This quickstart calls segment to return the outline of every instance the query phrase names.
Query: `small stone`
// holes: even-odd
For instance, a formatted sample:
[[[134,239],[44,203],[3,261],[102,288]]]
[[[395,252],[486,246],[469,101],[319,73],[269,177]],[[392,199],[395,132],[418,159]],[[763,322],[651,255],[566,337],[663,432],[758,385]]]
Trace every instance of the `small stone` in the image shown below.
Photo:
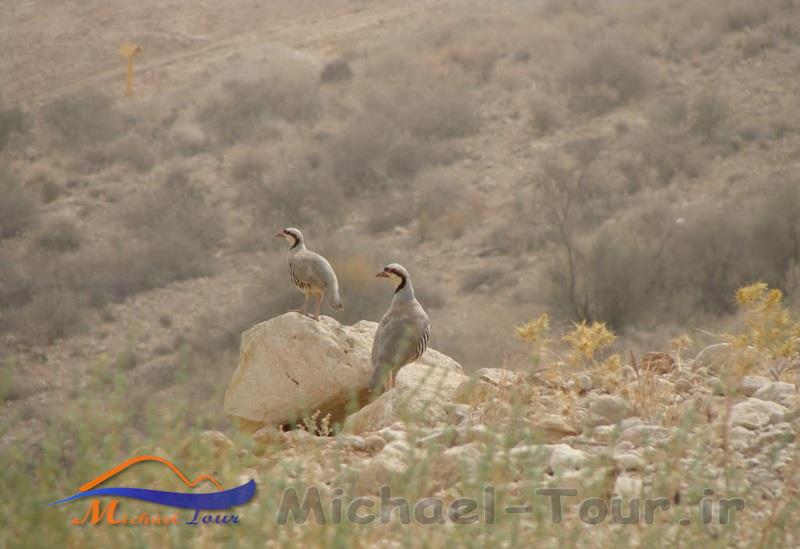
[[[386,444],[386,440],[382,437],[375,434],[367,436],[364,440],[364,445],[366,450],[372,452],[377,452],[383,449]]]
[[[592,378],[586,374],[582,374],[577,377],[577,384],[579,391],[584,392],[588,392],[592,390],[593,385]]]
[[[587,456],[585,452],[571,447],[565,444],[557,444],[552,446],[553,450],[549,460],[550,468],[554,474],[560,474],[569,471],[575,471],[580,470],[587,460]]]
[[[615,465],[620,469],[624,471],[641,471],[644,469],[645,463],[642,457],[634,453],[621,453],[614,456]]]
[[[768,382],[760,387],[753,395],[754,398],[774,402],[786,407],[792,407],[797,401],[798,394],[793,384],[782,382]]]
[[[739,392],[743,395],[748,397],[752,396],[763,386],[770,382],[768,377],[756,375],[747,375],[742,378],[739,387]]]
[[[283,438],[283,433],[279,430],[271,426],[267,426],[260,429],[253,434],[252,437],[255,442],[267,445],[272,444],[278,444],[282,442]]]
[[[592,438],[600,442],[607,443],[612,442],[619,432],[617,426],[611,425],[601,425],[594,428],[592,432]]]
[[[753,430],[759,429],[769,424],[775,416],[781,416],[787,412],[787,408],[777,403],[752,397],[736,404],[731,409],[730,420],[731,426],[741,426]]]
[[[589,412],[606,419],[610,423],[616,423],[632,414],[632,410],[629,404],[623,398],[613,395],[600,395],[591,402],[589,406]]]
[[[665,439],[669,436],[669,432],[664,428],[656,426],[643,424],[633,426],[623,431],[620,436],[620,440],[629,442],[637,447],[644,447]]]
[[[364,451],[366,447],[364,438],[360,436],[356,435],[345,434],[337,437],[337,441],[344,447],[349,448],[360,451]]]
[[[637,497],[641,494],[642,486],[642,480],[638,477],[625,475],[621,475],[616,478],[614,489],[615,494],[623,498]]]

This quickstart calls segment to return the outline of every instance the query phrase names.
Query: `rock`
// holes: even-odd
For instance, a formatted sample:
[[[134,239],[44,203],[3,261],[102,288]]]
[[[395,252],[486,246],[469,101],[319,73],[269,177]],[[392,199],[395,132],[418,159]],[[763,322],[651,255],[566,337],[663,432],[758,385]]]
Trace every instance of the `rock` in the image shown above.
[[[534,420],[532,425],[534,436],[538,437],[547,442],[555,442],[565,437],[578,435],[578,431],[566,421],[564,417],[559,415],[546,414]]]
[[[576,379],[576,383],[578,388],[580,392],[588,392],[592,390],[593,384],[592,378],[586,374],[580,374]]]
[[[742,426],[737,425],[732,427],[729,432],[730,447],[739,452],[745,452],[751,447],[755,439],[755,433],[751,430]]]
[[[747,397],[753,396],[760,388],[770,382],[769,378],[757,375],[747,375],[742,378],[739,387],[739,392],[743,395]]]
[[[616,478],[614,488],[614,493],[618,496],[626,499],[629,498],[641,496],[642,484],[642,479],[638,477],[626,475],[621,475]]]
[[[629,417],[633,412],[630,406],[625,400],[618,396],[605,394],[597,396],[589,405],[589,412],[595,416],[602,418],[608,423],[616,423],[627,417]]]
[[[478,370],[475,374],[475,378],[481,381],[488,383],[493,386],[499,388],[517,385],[520,380],[520,373],[511,370],[500,368],[484,368]]]
[[[621,453],[614,456],[615,465],[622,471],[642,471],[645,466],[644,460],[638,455],[634,453]]]
[[[565,444],[557,444],[552,446],[552,453],[549,460],[550,470],[557,475],[569,471],[575,471],[580,470],[587,460],[587,456],[585,452],[571,447]]]
[[[453,404],[446,404],[445,409],[447,413],[446,421],[450,424],[457,425],[469,420],[471,407],[465,404],[451,403]]]
[[[483,454],[483,445],[479,442],[472,442],[472,443],[447,449],[436,457],[433,468],[435,475],[435,479],[444,487],[451,486],[463,479],[470,479],[474,478],[477,472],[478,464]]]
[[[225,392],[224,413],[243,430],[254,431],[266,425],[276,426],[296,423],[298,419],[319,410],[321,418],[330,413],[332,423],[341,422],[350,409],[365,401],[367,396],[366,388],[372,372],[370,357],[373,337],[377,324],[373,322],[361,321],[351,326],[345,326],[331,318],[322,316],[318,322],[295,313],[287,313],[256,325],[243,333],[238,366]],[[461,377],[461,367],[453,360],[429,348],[421,359],[405,368],[398,377],[398,385],[407,369],[444,371]],[[406,373],[405,380],[420,381],[419,376],[410,376]],[[435,379],[425,381],[426,389],[438,376],[430,376]]]
[[[753,395],[754,398],[777,403],[788,408],[793,406],[797,402],[798,394],[793,384],[782,382],[769,382],[762,385]]]
[[[365,439],[361,436],[349,434],[341,434],[336,437],[337,442],[343,447],[359,451],[362,451],[366,449]]]
[[[731,408],[730,421],[731,426],[741,426],[753,430],[759,429],[764,427],[770,423],[774,415],[781,416],[787,412],[787,408],[777,403],[752,397],[736,404]]]
[[[283,439],[283,432],[272,426],[267,426],[260,429],[252,435],[253,440],[258,443],[267,445],[270,444],[280,444]]]
[[[200,433],[198,440],[199,444],[206,448],[210,449],[216,457],[222,456],[235,449],[235,445],[226,435],[218,431],[204,431]]]
[[[497,396],[499,391],[497,387],[485,381],[480,380],[476,378],[465,378],[456,390],[453,397],[454,402],[466,406],[473,406],[482,402],[485,402]]]
[[[494,431],[489,429],[484,424],[477,424],[479,425],[465,426],[467,427],[461,426],[456,431],[456,444],[461,445],[477,441],[489,444],[498,444],[499,434]]]
[[[619,431],[617,426],[613,425],[599,425],[593,429],[592,434],[592,438],[598,441],[606,444],[611,442],[619,435]]]
[[[620,435],[620,441],[628,441],[636,447],[645,447],[666,439],[669,435],[669,431],[662,427],[651,425],[642,424],[640,425],[635,425],[624,430]]]
[[[457,432],[452,426],[447,426],[443,428],[435,430],[431,433],[423,437],[419,438],[416,442],[417,446],[427,447],[431,444],[440,444],[447,447],[451,446],[456,442]]]
[[[512,465],[518,472],[527,473],[543,467],[542,463],[549,463],[550,458],[555,448],[550,445],[542,445],[520,444],[511,449],[508,453],[509,460],[511,461]]]
[[[410,454],[410,448],[406,442],[398,440],[386,445],[381,451],[370,459],[359,471],[358,480],[359,489],[365,493],[377,493],[381,486],[395,482],[407,471],[409,466],[408,461]]]
[[[448,414],[447,404],[451,404],[455,392],[467,377],[461,373],[461,367],[446,356],[437,353],[427,359],[435,364],[413,363],[403,368],[396,377],[396,387],[348,417],[344,424],[344,431],[357,434],[378,430],[397,421],[413,422],[422,425],[431,425],[446,421]]]
[[[383,449],[386,444],[386,440],[382,437],[378,435],[368,435],[364,440],[366,450],[372,452],[378,452]]]

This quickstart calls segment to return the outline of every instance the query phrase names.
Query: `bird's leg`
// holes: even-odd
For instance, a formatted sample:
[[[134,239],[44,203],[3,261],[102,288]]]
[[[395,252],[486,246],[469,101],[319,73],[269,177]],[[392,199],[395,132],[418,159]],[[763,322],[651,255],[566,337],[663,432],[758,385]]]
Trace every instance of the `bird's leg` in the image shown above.
[[[309,316],[306,312],[306,308],[309,300],[310,293],[306,291],[304,302],[300,309],[296,309],[292,311],[295,312],[302,314],[300,315]]]
[[[389,389],[394,389],[395,387],[395,375],[393,371],[390,371],[389,376]]]
[[[322,293],[316,293],[317,301],[316,314],[314,318],[314,319],[318,321],[319,319],[321,308],[321,303],[323,298],[323,294]]]

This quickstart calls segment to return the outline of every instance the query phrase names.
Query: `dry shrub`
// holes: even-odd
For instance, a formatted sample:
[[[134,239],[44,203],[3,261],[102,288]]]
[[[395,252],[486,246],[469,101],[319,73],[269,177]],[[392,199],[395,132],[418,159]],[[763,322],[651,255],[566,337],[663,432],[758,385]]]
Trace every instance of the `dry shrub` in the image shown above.
[[[646,94],[652,80],[650,63],[644,58],[638,55],[629,47],[614,43],[607,43],[598,46],[594,43],[590,51],[584,52],[569,65],[563,78],[564,84],[571,95],[571,104],[576,110],[593,114],[601,114],[642,97]]]
[[[479,82],[485,83],[490,81],[497,62],[502,56],[501,50],[495,45],[488,43],[486,35],[480,35],[476,36],[472,33],[468,33],[470,40],[463,40],[451,46],[449,57],[451,61],[455,63],[465,71],[473,74],[478,78]]]
[[[0,104],[0,151],[2,151],[6,146],[12,133],[22,133],[25,129],[27,120],[24,111],[18,107],[4,108]]]
[[[149,140],[136,132],[132,132],[104,146],[98,146],[87,150],[84,156],[89,168],[95,169],[109,166],[119,163],[125,164],[138,171],[143,172],[147,171],[157,163],[157,155],[149,144]]]
[[[314,167],[316,161],[298,156],[294,161],[290,160],[276,173],[240,181],[240,201],[249,208],[257,228],[265,227],[271,230],[283,226],[324,227],[339,223],[342,216],[346,214],[346,204],[343,200],[341,190],[321,167]]]
[[[75,219],[65,216],[58,216],[46,222],[44,226],[36,237],[36,243],[39,247],[58,252],[71,251],[77,250],[80,246],[82,241],[82,235]]]
[[[19,235],[36,222],[39,211],[39,205],[35,198],[27,189],[23,188],[14,174],[0,166],[0,239]]]
[[[508,273],[507,270],[496,266],[484,266],[467,271],[461,278],[459,287],[461,292],[472,293],[479,291],[490,293],[494,293],[513,284],[513,280],[507,277]]]
[[[51,343],[56,340],[79,332],[84,328],[83,313],[86,305],[79,295],[69,289],[59,288],[52,288],[37,294],[16,314],[14,320],[16,331],[31,341],[42,343]]]
[[[612,225],[601,232],[581,251],[578,282],[579,297],[587,301],[588,318],[605,321],[618,330],[631,325],[647,326],[666,320],[684,321],[698,314],[720,315],[733,311],[732,296],[736,289],[755,280],[762,280],[774,287],[785,289],[793,287],[792,276],[796,265],[800,264],[800,237],[796,222],[800,215],[800,189],[794,181],[775,185],[768,194],[744,209],[736,202],[740,215],[730,216],[732,204],[706,204],[678,214],[666,208],[644,212],[638,217]],[[555,301],[566,310],[573,308],[568,301],[563,267],[551,271]]]
[[[531,99],[529,106],[531,122],[534,129],[538,135],[546,135],[560,128],[562,124],[563,114],[557,104],[548,98],[537,95]]]
[[[718,135],[724,124],[727,118],[729,110],[727,102],[718,93],[712,92],[707,92],[696,98],[692,106],[694,118],[690,130],[700,136],[703,142],[707,142]]]
[[[111,142],[127,133],[133,127],[133,121],[127,116],[115,109],[111,98],[103,95],[90,93],[86,94],[69,96],[59,99],[44,108],[43,115],[44,121],[52,130],[57,143],[66,149],[73,150],[80,150],[87,147]]]
[[[766,22],[769,17],[769,10],[768,5],[757,2],[751,2],[747,0],[734,0],[732,1],[724,2],[724,6],[721,12],[721,22],[725,30],[732,32],[739,31],[748,28],[753,28]]]
[[[322,112],[318,75],[311,67],[287,63],[273,65],[266,69],[267,75],[257,79],[232,79],[224,82],[220,90],[210,97],[198,111],[197,120],[217,143],[226,146],[249,140],[270,140],[279,134],[276,123],[283,121],[296,124],[316,122]]]
[[[482,217],[485,207],[484,202],[479,194],[468,187],[469,182],[464,179],[464,174],[457,173],[444,168],[434,168],[421,173],[414,182],[416,193],[414,215],[417,220],[417,235],[420,241],[461,238],[470,226],[477,224]]]
[[[332,83],[350,80],[353,78],[353,73],[349,63],[346,59],[339,58],[326,63],[320,74],[320,81],[324,83]]]

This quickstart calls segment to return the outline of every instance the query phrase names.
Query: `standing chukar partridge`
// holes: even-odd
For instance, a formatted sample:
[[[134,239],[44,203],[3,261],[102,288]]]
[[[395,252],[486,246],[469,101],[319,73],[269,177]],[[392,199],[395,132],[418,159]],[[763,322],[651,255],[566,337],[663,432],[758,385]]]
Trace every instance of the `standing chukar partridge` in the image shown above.
[[[369,385],[369,391],[374,392],[385,389],[387,385],[393,387],[396,373],[404,366],[418,359],[425,352],[430,336],[430,319],[416,298],[408,271],[396,262],[388,265],[375,276],[395,280],[397,284],[392,302],[380,322],[374,337],[371,359],[372,359],[373,372]]]
[[[314,319],[319,320],[321,305],[324,295],[329,292],[329,304],[335,309],[342,309],[343,305],[340,297],[337,277],[330,263],[322,256],[307,249],[305,245],[302,233],[296,228],[286,228],[274,236],[287,240],[291,245],[288,256],[288,264],[290,279],[297,288],[306,295],[302,308],[294,311],[307,315],[306,310],[310,296],[314,294],[317,298],[316,312]]]

